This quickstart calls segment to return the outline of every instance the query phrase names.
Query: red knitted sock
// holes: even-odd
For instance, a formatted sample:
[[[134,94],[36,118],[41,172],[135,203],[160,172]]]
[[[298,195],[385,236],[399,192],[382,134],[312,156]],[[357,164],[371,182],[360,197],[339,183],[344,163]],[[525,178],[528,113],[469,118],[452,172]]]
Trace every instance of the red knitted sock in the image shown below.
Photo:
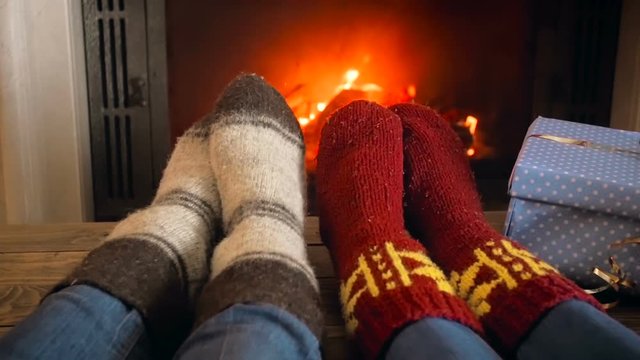
[[[527,251],[523,247],[499,234],[485,220],[471,170],[461,142],[448,123],[432,110],[419,105],[401,104],[390,109],[401,117],[404,136],[406,211],[408,225],[430,252],[433,258],[446,272],[450,272],[450,280],[457,294],[465,300],[480,319],[487,333],[506,351],[513,351],[523,338],[550,309],[562,302],[571,299],[580,299],[599,307],[597,301],[560,274],[556,270]]]
[[[403,180],[402,128],[399,118],[383,107],[364,101],[356,101],[336,112],[322,131],[317,171],[317,185],[322,239],[329,248],[338,276],[341,281],[340,294],[347,330],[356,337],[367,357],[374,358],[380,353],[395,332],[412,322],[425,317],[439,317],[458,321],[480,333],[480,325],[466,304],[453,294],[453,290],[441,270],[430,260],[421,244],[408,236],[404,228],[402,204]]]

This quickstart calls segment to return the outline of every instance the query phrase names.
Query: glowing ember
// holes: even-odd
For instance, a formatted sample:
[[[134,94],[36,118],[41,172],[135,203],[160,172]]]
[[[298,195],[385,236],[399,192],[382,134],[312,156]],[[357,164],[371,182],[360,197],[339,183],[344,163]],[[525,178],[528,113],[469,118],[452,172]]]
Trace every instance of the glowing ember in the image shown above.
[[[355,81],[356,80],[357,80],[360,75],[359,71],[356,69],[349,69],[345,74],[345,83],[341,85],[338,87],[338,91],[342,90],[343,89],[351,89],[352,86]]]
[[[311,95],[308,91],[301,90],[307,85],[301,84],[295,87],[287,96],[287,101],[293,110],[303,131],[307,151],[305,156],[307,167],[310,171],[314,170],[321,130],[328,120],[330,114],[351,101],[362,99],[379,102],[383,105],[390,105],[396,103],[413,101],[417,95],[417,88],[415,84],[411,84],[389,91],[374,83],[362,83],[358,81],[361,77],[361,71],[352,67],[342,74],[342,83],[336,86],[334,91],[318,98],[318,94]],[[443,114],[457,130],[467,148],[466,153],[469,157],[478,156],[483,157],[486,149],[480,144],[476,143],[476,132],[479,120],[473,115],[465,115],[459,110],[453,109],[451,114]]]
[[[463,126],[467,128],[469,132],[473,139],[474,134],[475,135],[478,123],[478,119],[474,116],[470,115],[468,115],[465,120],[463,124]],[[476,150],[474,149],[473,144],[467,149],[467,156],[472,157],[476,154]]]
[[[478,122],[478,119],[475,117],[471,115],[466,116],[465,125],[468,129],[469,127],[469,131],[473,136],[475,133]]]
[[[306,127],[310,125],[317,119],[321,118],[321,115],[334,100],[342,93],[346,91],[354,91],[351,95],[352,100],[363,99],[384,102],[384,96],[380,95],[373,96],[373,94],[383,94],[384,88],[374,83],[370,83],[360,84],[356,83],[362,73],[357,69],[353,68],[347,70],[342,76],[343,82],[336,87],[333,93],[327,95],[323,101],[316,102],[308,98],[300,97],[295,90],[291,96],[287,96],[287,100],[292,108],[302,127]],[[384,105],[389,105],[396,102],[409,101],[413,100],[417,94],[416,86],[412,84],[394,94],[389,94],[385,93],[384,95],[394,95],[389,97],[394,99],[394,101]],[[333,111],[337,109],[330,109]]]
[[[411,98],[415,98],[417,92],[416,90],[416,86],[412,84],[407,87],[407,93]]]

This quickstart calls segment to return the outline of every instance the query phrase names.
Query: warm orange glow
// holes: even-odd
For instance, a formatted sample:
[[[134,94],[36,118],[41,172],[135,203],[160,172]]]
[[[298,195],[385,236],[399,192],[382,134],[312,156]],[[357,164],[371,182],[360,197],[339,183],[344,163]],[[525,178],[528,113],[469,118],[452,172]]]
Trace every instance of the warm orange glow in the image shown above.
[[[468,156],[471,157],[475,154],[475,149],[471,148],[469,148],[466,153],[467,153]]]
[[[478,122],[478,119],[475,117],[471,115],[468,115],[466,118],[465,123],[465,127],[469,128],[469,131],[473,136],[475,133]]]
[[[411,98],[415,98],[416,96],[416,86],[412,84],[407,87],[407,93]]]
[[[354,91],[353,96],[359,92],[365,94],[358,95],[353,100],[360,98],[374,101],[378,99],[372,99],[372,94],[378,93],[382,93],[384,89],[380,86],[374,83],[356,84],[360,76],[360,70],[352,68],[346,71],[342,76],[343,82],[336,87],[333,93],[327,94],[322,101],[316,102],[309,98],[299,96],[295,94],[287,98],[287,100],[294,111],[294,113],[299,120],[300,125],[304,127],[308,125],[313,121],[320,118],[322,114],[332,101],[344,91]]]
[[[349,68],[340,76],[341,72],[333,73],[333,77],[327,74],[327,78],[335,79],[333,85],[329,81],[326,92],[306,92],[306,84],[301,84],[291,90],[286,96],[286,100],[296,116],[303,131],[306,147],[306,165],[312,172],[315,167],[315,160],[317,156],[319,139],[322,127],[326,124],[329,114],[352,101],[360,99],[377,102],[385,106],[413,100],[416,95],[416,88],[414,84],[404,85],[388,90],[375,83],[360,83],[362,73],[359,69]],[[387,77],[380,77],[381,82],[388,81]],[[372,74],[367,72],[366,76],[371,78]]]
[[[344,75],[344,83],[339,85],[336,89],[336,93],[338,93],[343,90],[348,90],[352,88],[354,83],[358,78],[360,74],[359,70],[355,69],[348,69]]]
[[[360,75],[360,72],[356,69],[349,69],[345,74],[345,78],[347,82],[348,83],[353,84],[353,82],[355,82]]]

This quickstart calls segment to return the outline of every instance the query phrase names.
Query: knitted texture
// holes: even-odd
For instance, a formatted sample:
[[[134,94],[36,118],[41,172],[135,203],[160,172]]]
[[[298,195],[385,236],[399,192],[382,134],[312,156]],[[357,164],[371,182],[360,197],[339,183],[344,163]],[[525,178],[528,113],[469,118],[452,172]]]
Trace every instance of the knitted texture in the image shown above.
[[[544,314],[559,303],[571,299],[580,299],[599,307],[597,301],[560,274],[552,267],[536,257],[518,244],[496,232],[485,220],[469,163],[461,142],[448,123],[432,110],[419,105],[401,104],[390,109],[401,117],[404,134],[406,215],[408,227],[428,249],[436,262],[446,271],[450,273],[450,280],[457,294],[467,302],[480,319],[486,331],[503,351],[513,351]]]
[[[207,131],[203,130],[209,126],[209,122],[203,120],[188,130],[178,141],[163,174],[156,196],[150,206],[131,214],[116,226],[102,245],[90,252],[83,261],[55,290],[74,284],[89,284],[109,293],[138,310],[144,318],[153,336],[157,334],[162,345],[180,340],[178,334],[189,329],[195,294],[202,288],[208,278],[209,264],[215,237],[219,232],[217,222],[221,215],[220,203],[209,160]]]
[[[399,118],[391,112],[373,103],[355,101],[333,114],[322,133],[318,158],[317,181],[319,213],[322,239],[328,247],[341,284],[340,296],[348,332],[354,334],[367,358],[374,358],[381,354],[393,335],[411,322],[427,317],[439,317],[458,321],[480,333],[480,325],[464,302],[456,297],[444,274],[428,257],[423,246],[408,236],[404,228],[402,203],[403,181],[402,127]]]
[[[242,75],[230,83],[221,96],[211,116],[210,154],[213,172],[218,182],[222,203],[223,220],[226,236],[215,249],[212,260],[211,281],[205,288],[198,307],[198,324],[234,303],[244,302],[269,303],[285,309],[304,321],[319,338],[322,330],[322,319],[319,303],[318,284],[308,260],[303,235],[303,223],[305,214],[304,147],[301,131],[295,117],[280,94],[260,77],[253,75]]]

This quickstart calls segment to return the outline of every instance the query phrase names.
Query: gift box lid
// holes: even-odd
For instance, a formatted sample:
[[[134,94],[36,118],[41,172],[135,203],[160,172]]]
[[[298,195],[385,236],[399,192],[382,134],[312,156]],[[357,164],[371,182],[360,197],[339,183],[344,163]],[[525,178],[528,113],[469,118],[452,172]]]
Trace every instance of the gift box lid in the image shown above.
[[[636,219],[640,219],[640,133],[601,127],[548,118],[538,117],[529,128],[509,182],[509,194],[513,197],[607,213]]]

